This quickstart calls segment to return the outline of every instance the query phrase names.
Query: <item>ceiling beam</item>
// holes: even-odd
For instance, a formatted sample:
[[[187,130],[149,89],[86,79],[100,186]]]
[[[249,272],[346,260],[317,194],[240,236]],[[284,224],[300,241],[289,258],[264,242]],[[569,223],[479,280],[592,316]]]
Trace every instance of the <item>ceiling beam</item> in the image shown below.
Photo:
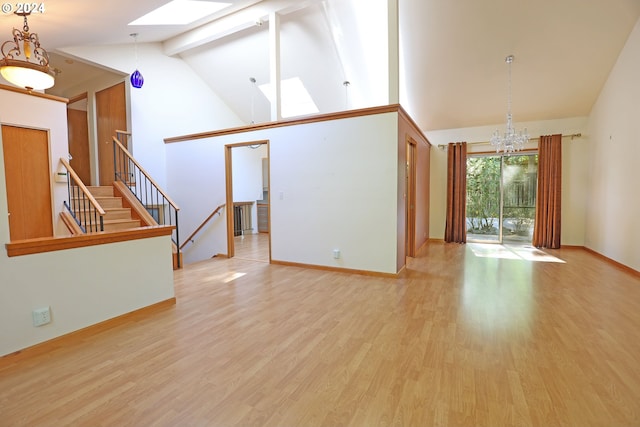
[[[164,53],[169,56],[174,56],[187,51],[258,25],[268,22],[270,15],[274,13],[282,16],[307,7],[323,0],[308,0],[304,1],[288,0],[254,0],[246,7],[236,12],[166,40],[163,44]]]

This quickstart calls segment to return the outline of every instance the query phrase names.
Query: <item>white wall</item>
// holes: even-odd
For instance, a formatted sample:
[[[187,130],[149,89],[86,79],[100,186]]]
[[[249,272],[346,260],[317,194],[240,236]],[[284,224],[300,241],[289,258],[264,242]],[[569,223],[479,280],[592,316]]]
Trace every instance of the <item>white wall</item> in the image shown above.
[[[586,118],[576,118],[552,120],[514,124],[518,130],[527,127],[530,136],[582,133],[582,137],[574,139],[563,138],[562,203],[562,225],[561,240],[563,245],[583,246],[587,192],[585,184],[588,173],[586,161],[590,149]],[[431,152],[430,238],[443,240],[446,219],[447,157],[447,150],[436,147],[451,142],[460,142],[487,141],[495,129],[502,129],[504,124],[497,125],[426,132],[427,137],[434,147]],[[494,151],[489,144],[469,145],[468,152],[481,152]],[[530,142],[525,148],[537,148],[537,142]]]
[[[638,20],[592,110],[589,120],[589,130],[591,145],[588,167],[587,189],[589,194],[585,241],[587,247],[607,257],[640,271],[640,190],[638,186],[640,182],[638,162],[640,158],[640,20]]]
[[[144,77],[144,86],[140,89],[131,88],[127,80],[130,96],[130,124],[132,135],[133,154],[159,185],[166,190],[164,138],[178,135],[208,131],[212,129],[228,128],[244,124],[183,60],[164,55],[161,44],[155,43],[142,44],[138,43],[138,60],[136,64],[132,45],[118,45],[64,48],[62,52],[75,58],[128,74],[138,68]],[[131,56],[122,54],[131,50]]]
[[[391,273],[396,273],[397,214],[397,153],[398,117],[396,112],[327,122],[282,127],[167,145],[169,192],[176,195],[181,206],[181,226],[188,235],[218,205],[225,201],[224,145],[269,139],[271,223],[271,255],[273,260],[333,267]],[[227,252],[225,217],[214,220],[194,244],[185,248],[185,262],[191,262]],[[207,195],[204,200],[195,198],[196,187]],[[333,258],[333,249],[341,249],[342,259]]]
[[[53,199],[52,204],[54,235],[63,235],[67,233],[64,225],[59,219],[59,214],[63,209],[63,203],[67,195],[67,185],[63,183],[56,183],[53,176],[60,168],[60,157],[68,158],[68,139],[66,115],[66,103],[49,99],[26,95],[21,93],[0,89],[0,123],[4,125],[13,125],[48,130],[49,134],[49,146],[51,189]],[[6,199],[6,187],[4,183],[4,162],[0,165],[2,172],[0,190],[0,198]],[[5,224],[8,231],[8,222],[7,215],[0,215],[0,223]],[[0,233],[0,238],[4,238],[4,241],[9,241],[9,235],[4,236]]]
[[[0,356],[56,337],[172,297],[174,297],[170,235],[156,238],[8,258],[6,250],[0,250]],[[0,123],[49,129],[53,173],[57,168],[59,158],[67,155],[68,150],[65,103],[0,89]],[[4,165],[5,161],[0,147],[0,243],[10,242]],[[52,323],[37,328],[32,325],[31,310],[51,306]],[[65,184],[52,183],[56,220],[68,192]]]
[[[170,235],[153,238],[8,258],[5,251],[0,252],[0,356],[34,345],[141,308],[174,297]],[[50,306],[52,323],[38,327],[32,325],[32,310]],[[0,228],[0,233],[5,234],[6,230]]]

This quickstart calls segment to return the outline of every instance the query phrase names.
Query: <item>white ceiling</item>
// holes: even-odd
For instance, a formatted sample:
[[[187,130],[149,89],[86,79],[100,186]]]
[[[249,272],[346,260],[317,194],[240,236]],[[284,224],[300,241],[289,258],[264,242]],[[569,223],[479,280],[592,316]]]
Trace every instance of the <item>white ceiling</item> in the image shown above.
[[[506,55],[513,54],[513,114],[516,122],[583,116],[588,114],[630,32],[640,16],[640,0],[398,0],[400,31],[400,102],[424,131],[503,123],[506,110]],[[352,89],[368,88],[358,96],[365,98],[376,86],[370,77],[377,71],[362,57],[370,47],[370,37],[354,36],[353,32],[371,17],[360,8],[349,9],[358,12],[354,17],[344,12],[346,0],[226,0],[234,3],[231,11],[241,13],[268,3],[285,12],[281,23],[289,36],[283,39],[283,72],[300,75],[318,104],[329,110],[346,106]],[[51,52],[69,46],[133,43],[130,33],[137,32],[139,43],[168,41],[203,24],[204,20],[187,27],[128,27],[127,23],[163,4],[166,0],[113,0],[102,2],[79,0],[56,0],[45,3],[46,13],[29,17],[30,28],[39,34],[42,45]],[[268,56],[264,30],[255,28],[179,53],[247,123],[263,106],[259,98],[253,96],[249,77],[255,77],[262,84],[268,77]],[[65,79],[76,80],[94,70],[79,63],[69,64],[54,56],[54,65],[63,71],[54,89],[65,86]],[[21,26],[20,18],[3,13],[0,17],[0,41],[9,40],[11,27]],[[374,3],[370,0],[351,0],[364,8]],[[352,86],[347,90],[340,83],[353,78]],[[297,58],[296,66],[288,65],[287,58]],[[300,48],[296,44],[297,39],[306,44]],[[222,11],[213,18],[224,18]],[[237,65],[230,67],[229,58]],[[221,64],[222,55],[228,60]]]

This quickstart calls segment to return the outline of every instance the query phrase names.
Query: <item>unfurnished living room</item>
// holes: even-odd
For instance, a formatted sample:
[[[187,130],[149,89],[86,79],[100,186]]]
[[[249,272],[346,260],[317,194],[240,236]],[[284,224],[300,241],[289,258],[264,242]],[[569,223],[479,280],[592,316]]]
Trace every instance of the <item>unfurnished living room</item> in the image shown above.
[[[0,242],[0,426],[640,426],[640,192],[636,189],[640,134],[640,4],[637,0],[541,1],[518,5],[506,0],[307,0],[158,0],[94,2],[60,1],[3,4],[0,20]]]

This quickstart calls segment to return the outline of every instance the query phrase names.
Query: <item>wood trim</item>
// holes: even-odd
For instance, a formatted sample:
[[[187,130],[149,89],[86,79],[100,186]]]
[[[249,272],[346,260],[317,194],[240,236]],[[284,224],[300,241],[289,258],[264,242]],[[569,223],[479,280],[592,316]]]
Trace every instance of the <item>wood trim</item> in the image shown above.
[[[233,206],[233,194],[232,171],[232,145],[225,145],[225,180],[226,202],[226,206]],[[228,208],[227,210],[226,218],[227,222],[227,255],[229,258],[233,257],[235,253],[234,234],[234,221],[233,212],[230,213]]]
[[[60,162],[63,164],[74,180],[76,184],[81,190],[85,196],[93,206],[101,217],[105,215],[106,213],[99,203],[97,201],[86,187],[80,178],[73,169],[65,158],[60,158]]]
[[[120,148],[128,157],[143,173],[146,177],[157,189],[163,196],[167,201],[167,202],[173,206],[176,211],[179,211],[180,209],[178,206],[161,188],[152,178],[147,172],[135,159],[127,149],[121,143],[116,137],[112,137],[113,142],[119,146]]]
[[[418,150],[416,140],[407,134],[405,145],[405,158],[406,162],[405,175],[405,224],[404,228],[405,234],[405,256],[411,257],[415,257],[416,251],[416,224],[417,196],[416,192],[417,180],[417,172]]]
[[[114,192],[116,196],[122,197],[123,207],[128,207],[132,209],[132,214],[146,226],[155,226],[159,225],[148,211],[144,208],[140,202],[130,191],[122,181],[114,181],[113,184]]]
[[[248,147],[258,145],[267,145],[269,141],[268,139],[265,139],[261,140],[257,140],[247,141],[235,143],[225,144],[229,146],[233,148],[240,147]]]
[[[84,234],[83,230],[82,230],[73,217],[68,211],[64,211],[60,213],[61,220],[65,225],[71,234],[72,235],[79,235]]]
[[[416,250],[416,254],[420,253],[429,243],[437,243],[441,241],[431,241],[430,239],[426,239],[424,243]]]
[[[267,129],[304,124],[349,118],[400,111],[401,107],[397,104],[362,109],[310,116],[302,118],[255,124],[238,127],[206,132],[166,138],[164,140],[165,143],[174,143],[227,135]],[[418,130],[422,136],[424,134]]]
[[[424,139],[421,142],[428,146],[432,146],[431,142],[428,139],[422,130],[420,129],[416,123],[402,107],[402,106],[398,105],[398,112],[401,117],[410,125],[416,133],[420,135]]]
[[[66,346],[73,342],[91,337],[99,333],[134,321],[136,317],[147,316],[164,310],[176,305],[176,298],[173,297],[130,312],[118,316],[63,335],[34,345],[0,357],[0,369],[4,368],[9,365],[18,362],[27,358],[38,356]]]
[[[614,260],[590,248],[583,246],[569,246],[561,245],[561,249],[581,248],[588,252],[623,270],[637,277],[640,277],[640,271],[636,270],[631,267]]]
[[[66,103],[70,102],[67,98],[51,95],[44,93],[29,91],[25,89],[7,85],[0,84],[0,89],[37,97],[51,100]]]
[[[400,273],[388,273],[365,270],[352,269],[336,267],[292,262],[275,260],[272,259],[270,263],[276,265],[287,266],[318,270],[336,272],[341,272],[369,276],[373,277],[396,278],[398,277]],[[404,265],[403,267],[400,271],[404,270]]]
[[[84,247],[127,241],[170,235],[175,227],[173,226],[153,226],[151,227],[142,227],[134,229],[85,234],[74,236],[29,239],[16,241],[5,244],[8,256],[11,257]]]
[[[79,101],[86,99],[88,99],[88,93],[86,92],[84,92],[80,94],[75,96],[68,99],[68,104],[72,104]]]

